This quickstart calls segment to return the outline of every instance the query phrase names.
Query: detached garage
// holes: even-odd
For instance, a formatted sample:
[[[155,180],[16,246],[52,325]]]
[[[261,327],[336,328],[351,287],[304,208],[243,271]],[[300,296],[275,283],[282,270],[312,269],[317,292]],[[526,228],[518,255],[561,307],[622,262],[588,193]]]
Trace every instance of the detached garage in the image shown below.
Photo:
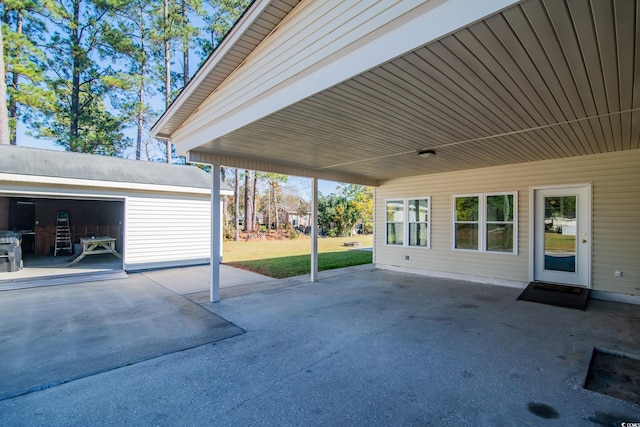
[[[133,270],[190,265],[209,262],[210,256],[211,214],[211,176],[197,167],[138,161],[95,155],[12,146],[0,146],[0,229],[18,233],[21,237],[21,245],[26,268],[30,257],[56,256],[56,235],[59,212],[67,212],[72,249],[77,253],[81,239],[107,235],[114,239],[114,248],[122,257],[122,269]],[[223,186],[220,196],[233,195],[229,187]]]

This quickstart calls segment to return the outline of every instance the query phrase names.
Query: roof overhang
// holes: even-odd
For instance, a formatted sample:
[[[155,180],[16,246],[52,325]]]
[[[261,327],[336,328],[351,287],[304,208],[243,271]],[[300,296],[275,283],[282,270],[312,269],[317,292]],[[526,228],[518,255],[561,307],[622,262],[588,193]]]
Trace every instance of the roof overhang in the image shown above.
[[[200,80],[228,69],[229,73],[212,89],[194,81],[154,127],[153,134],[171,139],[178,152],[188,152],[189,161],[373,185],[394,178],[640,148],[640,28],[640,7],[637,2],[598,2],[576,1],[443,0],[369,3],[298,1],[255,1],[226,44],[199,72]],[[241,49],[240,37],[258,27],[257,21],[267,18],[274,26],[233,71],[224,67],[226,57]],[[288,3],[292,9],[276,23],[268,10],[276,4]],[[425,158],[417,154],[423,150],[434,150],[436,155]]]
[[[249,55],[274,29],[300,0],[270,0],[268,1],[254,1],[199,69],[187,85],[178,95],[167,110],[152,127],[151,132],[158,139],[171,139],[172,134],[229,75],[244,62]]]
[[[53,191],[57,188],[71,188],[104,190],[148,192],[167,193],[189,194],[198,195],[211,195],[211,189],[204,188],[149,184],[94,180],[78,179],[57,177],[28,175],[0,173],[0,183],[6,185],[30,185],[45,186]],[[233,191],[222,189],[220,195],[233,195]]]

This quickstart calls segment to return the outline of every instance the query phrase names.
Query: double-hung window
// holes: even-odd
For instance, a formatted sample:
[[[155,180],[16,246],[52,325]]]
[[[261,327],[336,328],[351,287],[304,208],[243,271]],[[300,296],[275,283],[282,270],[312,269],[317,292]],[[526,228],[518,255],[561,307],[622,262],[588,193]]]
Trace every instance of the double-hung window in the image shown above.
[[[402,246],[404,243],[404,234],[405,206],[404,200],[400,199],[401,200],[390,200],[386,202],[386,243],[389,245],[398,245]]]
[[[386,244],[392,245],[429,248],[430,232],[430,197],[418,198],[395,199],[386,201]]]
[[[488,252],[509,253],[513,254],[517,253],[517,192],[504,193],[480,194],[454,196],[454,249]]]
[[[455,197],[455,216],[454,221],[455,227],[455,235],[454,244],[456,249],[461,249],[478,250],[479,237],[480,203],[479,204],[480,197],[476,195],[472,196],[459,196]]]

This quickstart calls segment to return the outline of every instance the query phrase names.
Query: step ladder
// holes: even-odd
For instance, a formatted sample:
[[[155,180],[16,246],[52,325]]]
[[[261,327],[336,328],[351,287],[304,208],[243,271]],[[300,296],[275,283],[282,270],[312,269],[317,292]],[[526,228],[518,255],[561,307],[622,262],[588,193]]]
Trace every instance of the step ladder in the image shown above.
[[[57,211],[56,231],[56,235],[54,252],[54,256],[57,256],[59,252],[67,252],[71,254],[73,251],[72,246],[70,229],[69,220],[69,215],[68,211]]]

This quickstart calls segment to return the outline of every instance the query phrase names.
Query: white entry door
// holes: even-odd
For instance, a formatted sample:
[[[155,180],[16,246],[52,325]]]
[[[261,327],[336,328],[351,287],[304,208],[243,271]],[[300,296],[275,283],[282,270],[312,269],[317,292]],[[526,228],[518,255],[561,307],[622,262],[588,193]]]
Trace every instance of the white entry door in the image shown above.
[[[591,189],[588,185],[534,189],[534,280],[585,287],[590,287],[591,274]]]

